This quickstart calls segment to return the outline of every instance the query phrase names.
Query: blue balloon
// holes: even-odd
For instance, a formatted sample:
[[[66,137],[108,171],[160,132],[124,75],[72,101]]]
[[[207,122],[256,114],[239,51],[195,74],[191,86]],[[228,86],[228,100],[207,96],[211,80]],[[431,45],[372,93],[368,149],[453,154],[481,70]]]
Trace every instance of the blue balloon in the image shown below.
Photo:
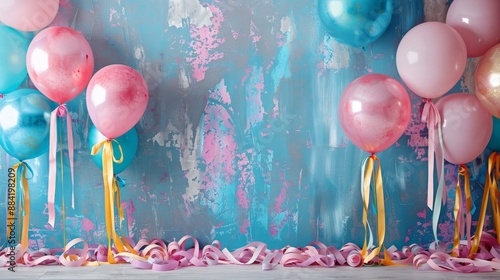
[[[0,144],[8,154],[20,160],[25,160],[35,158],[47,152],[49,148],[50,128],[50,116],[52,108],[49,100],[42,94],[38,91],[33,89],[20,89],[6,95],[0,103]]]
[[[493,126],[492,135],[489,142],[487,146],[487,148],[493,151],[495,151],[500,152],[500,119],[495,117],[493,117]]]
[[[26,55],[28,47],[28,42],[24,36],[21,33],[14,29],[6,26],[0,26],[0,93],[4,94],[12,91],[18,88],[20,84],[24,81],[27,75],[26,59]]]
[[[123,159],[122,163],[117,163],[113,162],[113,173],[118,174],[124,171],[130,164],[134,158],[138,147],[138,137],[136,129],[133,128],[123,135],[115,139],[119,143],[122,148],[123,154]],[[103,136],[93,124],[89,130],[88,141],[90,151],[94,145],[103,141],[107,139],[104,135]],[[102,150],[91,158],[94,162],[102,171]],[[120,157],[120,153],[118,145],[115,141],[112,141],[114,158],[119,159]]]
[[[356,47],[364,47],[376,41],[385,31],[389,25],[393,14],[393,0],[318,0],[318,11],[321,22],[329,35],[339,42],[348,45]]]

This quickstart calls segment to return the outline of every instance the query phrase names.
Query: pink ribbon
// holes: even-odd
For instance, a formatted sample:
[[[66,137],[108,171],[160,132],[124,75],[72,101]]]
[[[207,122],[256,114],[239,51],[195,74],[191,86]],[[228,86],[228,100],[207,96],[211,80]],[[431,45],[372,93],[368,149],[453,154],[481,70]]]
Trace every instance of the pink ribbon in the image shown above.
[[[50,130],[49,162],[49,174],[48,197],[48,216],[49,214],[48,224],[50,224],[53,228],[55,224],[55,210],[54,203],[55,199],[57,160],[56,162],[57,144],[57,121],[56,117],[62,117],[66,116],[67,122],[67,133],[68,147],[70,166],[72,190],[72,207],[74,210],[74,153],[73,146],[72,123],[70,115],[65,104],[61,104],[51,113]]]
[[[444,149],[443,145],[441,123],[441,118],[438,110],[434,103],[429,99],[424,99],[425,102],[423,108],[421,116],[421,121],[427,123],[428,133],[428,180],[427,205],[433,212],[432,225],[435,242],[438,243],[437,230],[439,217],[441,210],[441,205],[445,204],[447,195],[444,186],[444,158],[443,153]],[[436,158],[436,163],[438,179],[439,182],[435,201],[434,198],[434,158]],[[437,138],[439,145],[435,147],[436,138]]]
[[[333,268],[337,265],[345,265],[353,267],[361,267],[363,263],[361,250],[357,245],[350,243],[346,244],[339,250],[332,246],[327,246],[320,242],[314,242],[302,248],[288,246],[278,250],[268,250],[266,244],[261,242],[253,242],[232,252],[226,249],[222,249],[218,241],[206,246],[201,249],[197,239],[190,236],[185,236],[177,242],[173,241],[167,245],[159,239],[141,240],[135,245],[131,239],[127,241],[139,253],[135,254],[127,252],[119,253],[113,247],[114,257],[117,262],[127,262],[138,269],[149,269],[157,271],[170,271],[181,267],[194,266],[202,267],[209,265],[226,264],[247,265],[260,263],[263,270],[270,270],[278,265],[303,267],[317,265],[323,267]],[[481,272],[487,272],[500,269],[500,246],[497,242],[496,238],[487,232],[483,232],[478,253],[474,254],[474,259],[466,258],[470,247],[465,241],[461,243],[460,253],[459,257],[453,257],[445,251],[447,246],[440,244],[437,248],[426,250],[415,244],[403,247],[401,251],[393,246],[386,250],[392,264],[401,265],[413,264],[416,269],[421,270],[452,271],[464,273]],[[15,252],[17,263],[29,266],[58,264],[73,267],[87,265],[96,265],[100,262],[107,262],[107,248],[102,245],[96,245],[88,246],[83,239],[78,238],[69,242],[64,249],[51,250],[43,249],[36,251],[21,251],[19,245]],[[0,252],[0,266],[8,266],[9,252],[7,248]],[[186,248],[186,243],[190,239],[195,245],[191,248]],[[372,262],[377,263],[382,256],[377,256]],[[74,247],[82,243],[81,249]]]
[[[434,197],[434,193],[433,188],[434,184],[433,180],[434,168],[434,157],[436,153],[436,159],[438,171],[438,179],[442,178],[441,171],[441,163],[445,161],[442,156],[443,147],[442,143],[441,130],[441,120],[439,112],[437,108],[434,104],[430,99],[426,99],[422,112],[421,121],[427,123],[428,133],[428,182],[427,205],[431,210],[433,209]],[[439,133],[438,138],[440,141],[440,146],[436,150],[435,145],[436,137],[436,133]],[[447,200],[446,199],[443,193],[443,201]]]

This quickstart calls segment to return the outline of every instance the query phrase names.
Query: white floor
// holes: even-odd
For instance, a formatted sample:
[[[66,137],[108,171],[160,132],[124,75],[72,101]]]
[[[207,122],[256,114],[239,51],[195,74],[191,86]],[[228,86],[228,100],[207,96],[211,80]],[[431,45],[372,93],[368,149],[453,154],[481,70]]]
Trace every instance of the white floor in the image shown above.
[[[325,268],[317,267],[311,268],[283,267],[279,265],[272,271],[262,271],[260,265],[241,266],[231,265],[219,265],[208,267],[184,267],[173,271],[163,272],[156,272],[149,270],[140,270],[128,265],[103,265],[95,267],[78,267],[74,268],[59,266],[16,267],[16,272],[8,271],[6,267],[0,274],[0,279],[28,279],[32,280],[37,279],[49,280],[56,279],[76,279],[80,280],[91,279],[115,279],[119,280],[136,279],[142,280],[163,279],[218,279],[222,280],[241,279],[257,279],[261,280],[268,279],[349,279],[441,279],[500,279],[500,271],[485,273],[466,274],[451,272],[417,271],[412,267],[367,267],[357,268],[345,267]]]

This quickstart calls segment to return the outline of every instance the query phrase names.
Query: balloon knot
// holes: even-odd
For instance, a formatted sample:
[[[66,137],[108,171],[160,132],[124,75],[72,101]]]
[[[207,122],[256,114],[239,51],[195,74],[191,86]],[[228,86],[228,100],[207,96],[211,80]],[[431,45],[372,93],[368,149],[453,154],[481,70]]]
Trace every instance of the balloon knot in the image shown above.
[[[458,169],[459,174],[464,175],[466,175],[468,172],[468,168],[465,164],[461,164],[459,167],[459,171]]]
[[[68,110],[67,109],[66,104],[59,104],[59,106],[57,108],[57,116],[59,117],[63,117],[67,115],[68,114]]]

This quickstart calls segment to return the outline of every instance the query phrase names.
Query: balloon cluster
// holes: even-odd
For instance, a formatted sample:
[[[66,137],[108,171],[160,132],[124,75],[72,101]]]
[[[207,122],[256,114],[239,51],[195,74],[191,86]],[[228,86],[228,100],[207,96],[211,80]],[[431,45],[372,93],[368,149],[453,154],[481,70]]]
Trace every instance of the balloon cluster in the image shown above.
[[[407,32],[399,43],[396,54],[396,66],[400,77],[409,90],[422,98],[421,118],[428,128],[429,165],[427,206],[433,211],[433,231],[437,243],[437,230],[441,201],[445,201],[447,191],[443,188],[444,180],[444,160],[459,165],[456,201],[455,212],[456,226],[454,250],[458,250],[459,228],[471,213],[471,203],[467,164],[479,156],[489,143],[498,149],[500,140],[500,121],[493,122],[492,115],[500,118],[500,16],[500,0],[454,0],[448,10],[446,22],[425,22],[415,26]],[[363,166],[364,180],[362,184],[364,205],[363,220],[365,225],[369,199],[370,173],[373,169],[373,162],[378,161],[374,154],[388,148],[398,140],[406,129],[410,119],[411,105],[405,88],[393,78],[379,74],[368,74],[351,82],[341,96],[339,107],[339,121],[346,135],[355,145],[371,154]],[[352,0],[318,0],[318,7],[320,18],[329,34],[341,43],[357,47],[372,43],[378,36],[367,36],[367,30],[374,30],[372,26],[376,23],[376,30],[385,30],[387,21],[382,20],[392,11],[392,1],[370,1],[370,3]],[[467,64],[467,58],[482,56],[475,72],[475,94],[463,93],[454,93],[444,96],[455,86],[462,76]],[[433,195],[434,157],[436,157],[439,184],[435,201]],[[383,210],[379,212],[379,227],[385,227]],[[382,178],[376,178],[376,188],[382,189]],[[465,191],[466,203],[461,203],[461,191]],[[500,213],[494,214],[499,223],[496,227],[500,231]],[[486,208],[482,206],[480,220],[484,220],[484,212]],[[432,100],[440,98],[435,105]],[[382,246],[383,237],[378,244]]]
[[[94,123],[88,141],[91,146],[102,140],[118,138],[118,142],[125,147],[125,161],[117,166],[116,173],[123,171],[133,158],[137,149],[137,132],[133,128],[144,112],[148,99],[148,91],[144,80],[138,72],[126,65],[111,65],[103,68],[93,75],[94,67],[94,57],[90,44],[81,33],[69,27],[55,26],[46,28],[56,16],[59,8],[59,0],[40,1],[36,0],[18,0],[0,2],[0,19],[6,26],[0,26],[0,57],[5,58],[0,66],[0,94],[6,96],[0,104],[1,120],[1,132],[0,145],[11,155],[21,160],[35,158],[48,151],[49,141],[50,112],[54,109],[49,100],[61,105],[73,99],[87,88],[87,105],[90,117]],[[17,89],[25,80],[28,75],[36,89]],[[39,31],[30,43],[20,31]],[[101,167],[100,157],[94,157],[96,164]],[[60,110],[58,116],[65,115]]]

